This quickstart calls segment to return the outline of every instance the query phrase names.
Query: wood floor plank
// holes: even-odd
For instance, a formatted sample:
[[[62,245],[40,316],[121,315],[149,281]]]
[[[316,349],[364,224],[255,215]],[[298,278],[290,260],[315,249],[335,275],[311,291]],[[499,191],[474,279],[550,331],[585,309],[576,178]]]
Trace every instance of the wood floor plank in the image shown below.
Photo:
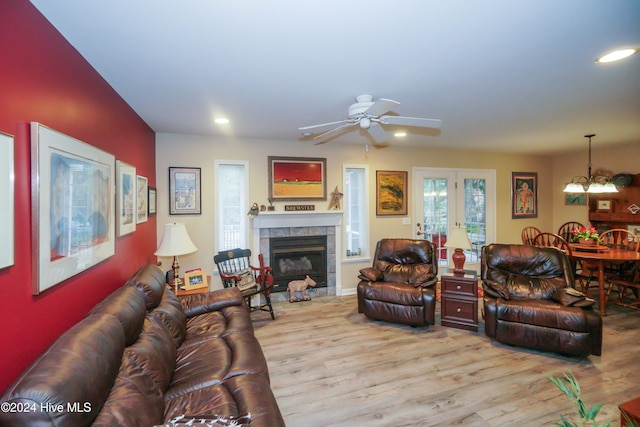
[[[603,356],[575,358],[500,344],[487,338],[481,320],[479,333],[440,326],[438,314],[436,325],[420,328],[367,319],[357,312],[355,296],[325,296],[301,303],[275,302],[276,321],[272,321],[267,313],[252,313],[256,334],[268,361],[272,388],[288,427],[341,426],[391,427],[408,426],[531,426],[552,425],[563,415],[577,421],[573,404],[548,379],[548,375],[559,376],[570,371],[579,379],[586,405],[603,404],[598,422],[611,421],[614,426],[619,424],[618,404],[640,395],[640,372],[629,367],[630,362],[638,360],[640,355],[640,312],[612,306],[604,320]]]

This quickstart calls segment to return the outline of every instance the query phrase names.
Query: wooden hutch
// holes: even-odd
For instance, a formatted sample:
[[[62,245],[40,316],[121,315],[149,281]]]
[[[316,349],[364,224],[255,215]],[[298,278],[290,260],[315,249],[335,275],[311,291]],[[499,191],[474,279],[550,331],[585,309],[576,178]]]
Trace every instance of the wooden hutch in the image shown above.
[[[588,201],[589,209],[589,220],[591,225],[602,231],[613,228],[625,228],[636,225],[640,228],[640,174],[630,175],[632,177],[630,184],[623,187],[618,186],[619,193],[611,193],[591,194]]]

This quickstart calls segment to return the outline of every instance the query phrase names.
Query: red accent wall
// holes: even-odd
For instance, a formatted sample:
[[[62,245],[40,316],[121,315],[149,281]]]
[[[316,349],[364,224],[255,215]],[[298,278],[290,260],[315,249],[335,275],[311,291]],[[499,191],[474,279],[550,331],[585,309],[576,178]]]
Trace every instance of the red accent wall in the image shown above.
[[[137,167],[137,174],[149,177],[149,186],[155,186],[155,134],[150,128],[40,13],[28,0],[1,0],[0,5],[0,121],[0,131],[15,135],[15,264],[0,271],[0,367],[0,394],[62,333],[80,320],[94,305],[119,286],[142,265],[155,262],[156,236],[156,216],[151,216],[148,222],[139,224],[134,233],[116,239],[116,254],[107,260],[55,286],[36,296],[32,295],[31,252],[30,136],[29,122],[35,121],[111,153],[117,158]]]

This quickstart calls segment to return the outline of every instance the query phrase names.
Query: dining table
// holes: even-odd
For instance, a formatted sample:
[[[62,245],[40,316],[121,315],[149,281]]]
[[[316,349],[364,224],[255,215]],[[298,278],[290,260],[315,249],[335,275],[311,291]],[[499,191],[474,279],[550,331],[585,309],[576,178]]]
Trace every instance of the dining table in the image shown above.
[[[600,314],[606,317],[606,300],[605,277],[605,265],[609,263],[634,262],[640,262],[640,252],[599,245],[592,246],[576,244],[570,244],[571,250],[571,257],[579,261],[583,260],[593,262],[598,268],[599,305]]]

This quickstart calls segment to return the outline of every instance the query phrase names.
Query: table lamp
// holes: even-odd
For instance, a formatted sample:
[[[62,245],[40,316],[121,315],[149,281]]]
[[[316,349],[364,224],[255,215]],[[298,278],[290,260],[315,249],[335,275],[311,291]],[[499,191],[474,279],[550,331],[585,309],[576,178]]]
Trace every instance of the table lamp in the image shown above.
[[[454,252],[452,255],[452,259],[454,266],[454,273],[460,274],[464,274],[464,264],[466,257],[464,253],[464,249],[472,249],[472,246],[467,234],[466,227],[452,227],[451,231],[444,246],[448,248],[454,248]]]
[[[169,257],[173,256],[173,262],[172,266],[173,274],[171,285],[177,293],[179,287],[182,281],[179,277],[179,267],[178,256],[192,253],[197,251],[188,234],[184,223],[170,223],[165,226],[164,233],[160,244],[154,255],[161,257]]]

